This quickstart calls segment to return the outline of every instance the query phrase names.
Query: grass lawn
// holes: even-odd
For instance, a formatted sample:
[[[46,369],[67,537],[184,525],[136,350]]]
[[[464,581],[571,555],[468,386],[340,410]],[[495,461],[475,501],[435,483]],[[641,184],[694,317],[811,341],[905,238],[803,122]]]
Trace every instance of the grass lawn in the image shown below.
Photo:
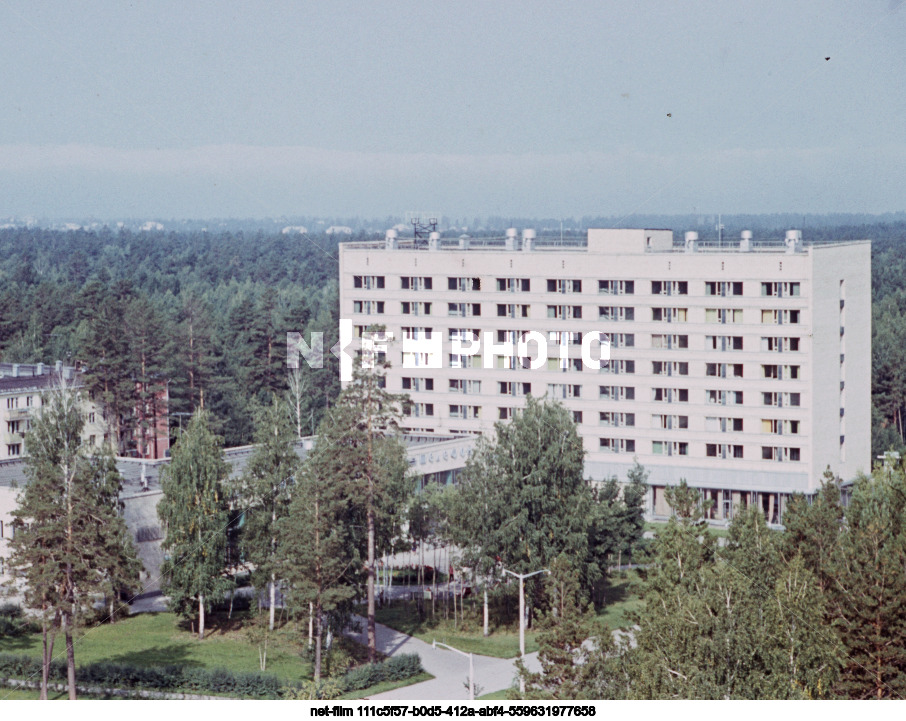
[[[429,643],[436,639],[463,651],[501,658],[512,658],[518,656],[519,644],[518,627],[496,628],[492,625],[490,635],[484,638],[482,628],[482,605],[479,600],[465,602],[467,617],[465,626],[460,622],[454,625],[451,611],[450,618],[444,620],[442,606],[438,605],[437,612],[432,619],[430,612],[430,603],[426,619],[420,620],[412,602],[397,602],[377,610],[375,618],[378,622]],[[525,631],[526,653],[539,650],[533,631]]]
[[[611,575],[604,594],[606,606],[597,613],[598,618],[604,620],[611,630],[629,625],[628,612],[642,608],[642,602],[638,594],[638,585],[641,581],[635,571],[628,571],[623,574],[616,573]]]
[[[202,641],[181,626],[177,615],[169,613],[146,613],[127,618],[112,625],[107,624],[81,632],[75,641],[75,656],[77,665],[101,661],[148,666],[175,665],[211,668],[222,668],[235,672],[260,671],[257,647],[248,642],[235,614],[232,620],[206,628],[206,638]],[[310,677],[311,665],[300,658],[297,643],[293,643],[288,626],[277,630],[270,639],[266,671],[288,681],[294,682]],[[41,657],[41,635],[34,634],[24,637],[0,638],[0,651]],[[62,636],[57,636],[54,652],[60,659],[65,658],[65,648]]]
[[[507,696],[508,690],[504,689],[490,693],[479,696],[476,700],[488,701],[493,700],[507,700]]]

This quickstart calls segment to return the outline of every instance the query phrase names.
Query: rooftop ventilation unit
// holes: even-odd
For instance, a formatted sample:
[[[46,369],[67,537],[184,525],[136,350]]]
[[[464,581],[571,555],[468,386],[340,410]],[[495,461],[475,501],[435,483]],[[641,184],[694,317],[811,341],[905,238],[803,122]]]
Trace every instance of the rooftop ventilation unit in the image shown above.
[[[505,246],[506,250],[511,251],[518,250],[517,245],[518,232],[516,228],[507,228],[505,235]]]
[[[459,248],[465,250],[469,248],[470,243],[470,239],[471,239],[469,235],[464,234],[459,237]]]
[[[398,249],[398,232],[394,229],[387,229],[385,237],[385,250],[394,250]]]
[[[752,239],[753,235],[751,231],[747,230],[743,230],[741,234],[741,238],[739,248],[740,252],[750,252],[752,249]]]
[[[787,253],[794,253],[802,250],[802,234],[800,230],[788,230],[786,233],[784,242],[785,242]]]
[[[686,252],[694,252],[697,250],[698,238],[699,238],[698,233],[693,231],[689,231],[684,234],[684,248]]]
[[[429,234],[428,241],[428,247],[429,251],[436,251],[440,249],[440,232],[434,231]]]
[[[523,246],[522,248],[524,252],[531,252],[535,250],[536,232],[534,229],[524,229],[522,235]]]

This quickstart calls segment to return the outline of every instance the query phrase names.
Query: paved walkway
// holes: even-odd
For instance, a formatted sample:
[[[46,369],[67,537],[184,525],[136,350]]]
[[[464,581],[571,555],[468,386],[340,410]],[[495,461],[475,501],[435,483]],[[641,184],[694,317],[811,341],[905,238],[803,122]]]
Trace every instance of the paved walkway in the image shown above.
[[[467,682],[469,670],[468,658],[439,647],[435,649],[429,644],[381,624],[376,624],[376,638],[378,650],[390,656],[403,654],[418,653],[426,671],[436,678],[368,697],[375,700],[434,700],[449,701],[468,700]],[[475,681],[480,695],[509,688],[516,677],[515,660],[473,655]],[[362,631],[358,633],[347,632],[349,636],[363,644],[367,643],[367,627],[365,618],[355,617],[361,625]],[[536,653],[526,655],[526,664],[531,671],[541,670]]]

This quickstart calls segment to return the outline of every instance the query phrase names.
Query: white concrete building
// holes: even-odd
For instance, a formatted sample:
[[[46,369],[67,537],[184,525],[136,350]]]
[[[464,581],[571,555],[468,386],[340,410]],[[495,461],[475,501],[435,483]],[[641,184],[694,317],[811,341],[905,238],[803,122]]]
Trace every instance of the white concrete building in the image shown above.
[[[57,365],[0,363],[0,474],[0,581],[5,572],[8,553],[7,544],[13,533],[11,512],[15,509],[18,490],[11,480],[21,475],[21,460],[26,455],[24,437],[42,404],[42,393],[51,389],[61,378],[70,386],[78,389],[82,385],[80,375],[76,369],[57,361]],[[99,446],[105,438],[106,426],[100,409],[85,397],[83,404],[85,423],[83,430],[83,440],[87,443]]]
[[[417,431],[460,434],[490,432],[495,422],[513,417],[528,395],[557,397],[572,411],[587,451],[586,472],[592,479],[623,476],[636,457],[651,473],[650,513],[667,515],[662,489],[683,479],[714,501],[713,518],[726,519],[739,505],[760,504],[770,522],[781,522],[784,502],[791,492],[814,492],[827,465],[846,480],[870,466],[870,242],[803,244],[799,231],[789,231],[785,240],[753,242],[750,233],[721,247],[699,243],[693,233],[677,248],[670,230],[590,229],[586,242],[569,245],[539,241],[531,229],[496,240],[443,240],[436,234],[421,248],[389,231],[385,241],[340,244],[340,317],[351,319],[357,335],[372,324],[382,324],[397,339],[389,348],[388,390],[410,394],[412,402],[404,427]],[[605,333],[611,344],[611,359],[598,370],[582,362],[582,337],[593,330]],[[402,339],[429,339],[437,353],[403,352]],[[528,338],[523,357],[506,357],[505,344]],[[543,333],[548,360],[539,362],[540,352],[530,332]],[[480,348],[460,339],[481,335]]]

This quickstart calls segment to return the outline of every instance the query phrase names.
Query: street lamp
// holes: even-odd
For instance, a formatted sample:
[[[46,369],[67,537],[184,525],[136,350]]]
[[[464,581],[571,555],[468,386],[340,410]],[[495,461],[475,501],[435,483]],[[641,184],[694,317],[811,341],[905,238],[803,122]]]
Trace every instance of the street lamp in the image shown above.
[[[542,569],[526,574],[519,574],[503,568],[503,572],[511,575],[519,579],[519,605],[520,627],[520,639],[519,643],[520,653],[520,658],[525,657],[525,612],[524,589],[524,580],[540,573],[545,573],[550,574],[549,569]],[[524,694],[525,688],[524,677],[520,675],[520,692]]]
[[[438,645],[464,656],[469,658],[469,700],[474,702],[474,677],[473,654],[464,652],[446,644],[437,642],[433,639],[432,648],[436,649]]]

